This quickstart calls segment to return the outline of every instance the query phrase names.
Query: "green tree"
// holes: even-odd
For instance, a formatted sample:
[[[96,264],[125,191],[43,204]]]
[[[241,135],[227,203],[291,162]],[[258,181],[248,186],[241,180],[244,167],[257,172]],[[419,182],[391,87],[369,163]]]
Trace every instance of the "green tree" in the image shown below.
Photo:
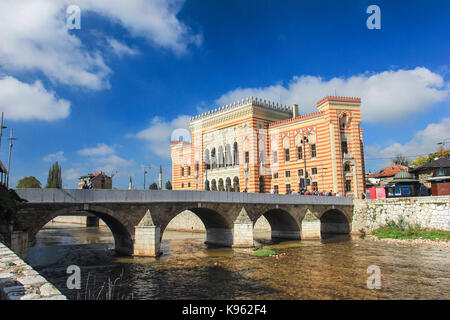
[[[49,170],[49,171],[46,188],[62,188],[61,168],[58,163],[59,162],[55,162]]]
[[[165,184],[165,189],[168,190],[172,190],[172,185],[169,179]]]
[[[30,177],[25,177],[19,180],[17,186],[17,188],[41,188],[41,182],[33,176],[28,176]]]
[[[154,182],[149,186],[150,191],[151,190],[157,190],[158,188],[157,184]]]
[[[411,165],[416,166],[420,166],[428,163],[433,161],[437,158],[448,158],[450,153],[450,148],[444,149],[441,145],[435,153],[431,153],[426,156],[420,156],[414,160],[411,164]]]

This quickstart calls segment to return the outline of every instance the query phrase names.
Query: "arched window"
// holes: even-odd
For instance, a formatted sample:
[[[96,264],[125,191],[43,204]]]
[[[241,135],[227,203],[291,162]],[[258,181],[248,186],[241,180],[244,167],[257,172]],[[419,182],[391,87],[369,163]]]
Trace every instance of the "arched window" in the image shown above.
[[[239,163],[239,156],[238,143],[236,142],[234,142],[233,147],[234,151],[233,149],[233,157],[234,161],[233,165],[238,165]]]

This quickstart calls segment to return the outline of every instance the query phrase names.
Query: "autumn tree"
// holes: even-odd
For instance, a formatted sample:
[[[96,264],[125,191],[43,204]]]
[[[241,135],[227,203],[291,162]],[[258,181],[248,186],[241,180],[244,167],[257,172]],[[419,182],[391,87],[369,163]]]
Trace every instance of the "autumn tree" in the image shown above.
[[[25,177],[19,180],[17,186],[17,188],[41,188],[41,183],[38,179],[33,176],[28,176],[30,177]]]

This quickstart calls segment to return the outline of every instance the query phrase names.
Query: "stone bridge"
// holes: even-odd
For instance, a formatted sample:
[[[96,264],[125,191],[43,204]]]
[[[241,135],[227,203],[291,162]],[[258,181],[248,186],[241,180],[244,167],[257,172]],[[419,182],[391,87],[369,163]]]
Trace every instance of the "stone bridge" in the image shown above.
[[[117,252],[128,255],[145,256],[156,256],[160,254],[160,243],[165,228],[174,217],[188,209],[200,218],[206,228],[206,243],[216,245],[232,247],[253,247],[253,225],[263,215],[271,225],[271,238],[290,239],[301,239],[302,220],[309,211],[320,220],[321,234],[350,233],[352,220],[353,202],[352,198],[320,196],[280,195],[208,191],[119,190],[85,190],[63,189],[16,189],[17,195],[28,201],[21,204],[17,213],[16,229],[24,231],[28,234],[28,246],[34,245],[36,235],[45,225],[57,216],[68,215],[81,215],[92,214],[103,220],[107,224],[113,235]]]

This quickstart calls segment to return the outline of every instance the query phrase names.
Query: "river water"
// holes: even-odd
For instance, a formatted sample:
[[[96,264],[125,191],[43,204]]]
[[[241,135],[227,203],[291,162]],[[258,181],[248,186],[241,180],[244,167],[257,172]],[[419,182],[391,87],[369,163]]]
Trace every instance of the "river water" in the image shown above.
[[[161,247],[164,254],[158,258],[126,257],[114,255],[112,235],[107,227],[93,228],[71,225],[49,224],[38,234],[36,245],[29,250],[28,262],[70,299],[157,299],[450,299],[450,249],[435,246],[399,244],[355,238],[339,238],[324,240],[308,240],[274,243],[268,240],[268,234],[257,234],[264,246],[277,252],[278,256],[255,257],[252,249],[209,248],[204,244],[205,234],[165,231]],[[78,265],[81,269],[81,289],[67,289],[67,276],[66,270],[69,265]],[[367,268],[372,265],[379,266],[381,273],[381,289],[371,289],[367,288]]]

